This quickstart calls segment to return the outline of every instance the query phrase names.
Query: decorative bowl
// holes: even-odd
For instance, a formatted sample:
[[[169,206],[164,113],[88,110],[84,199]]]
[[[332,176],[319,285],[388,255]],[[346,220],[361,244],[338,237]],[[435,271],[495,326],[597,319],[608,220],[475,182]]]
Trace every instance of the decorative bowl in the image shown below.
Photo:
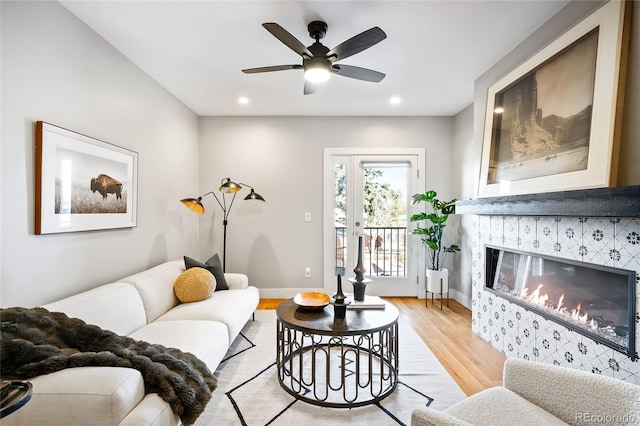
[[[321,310],[330,303],[331,298],[327,293],[321,292],[309,291],[311,292],[303,292],[299,293],[295,296],[293,300],[295,304],[302,308],[306,310]]]

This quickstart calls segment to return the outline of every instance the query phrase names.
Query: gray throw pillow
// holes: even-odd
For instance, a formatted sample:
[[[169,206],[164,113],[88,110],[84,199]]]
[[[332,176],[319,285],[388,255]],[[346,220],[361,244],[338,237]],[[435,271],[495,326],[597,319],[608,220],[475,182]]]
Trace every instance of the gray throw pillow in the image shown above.
[[[204,263],[202,263],[196,260],[186,256],[184,256],[185,269],[189,269],[194,267],[198,267],[203,268],[207,270],[213,274],[216,280],[216,291],[223,290],[228,290],[229,288],[225,278],[220,259],[217,253],[216,253]]]

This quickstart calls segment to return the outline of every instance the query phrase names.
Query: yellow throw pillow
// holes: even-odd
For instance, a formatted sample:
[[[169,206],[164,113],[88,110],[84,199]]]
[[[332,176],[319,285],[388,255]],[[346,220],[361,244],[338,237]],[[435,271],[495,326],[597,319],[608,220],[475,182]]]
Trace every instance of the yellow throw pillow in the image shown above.
[[[213,293],[216,287],[216,280],[212,273],[205,269],[199,267],[195,267],[187,270],[178,277],[174,283],[174,291],[178,299],[183,303],[194,302],[204,300],[210,297]]]

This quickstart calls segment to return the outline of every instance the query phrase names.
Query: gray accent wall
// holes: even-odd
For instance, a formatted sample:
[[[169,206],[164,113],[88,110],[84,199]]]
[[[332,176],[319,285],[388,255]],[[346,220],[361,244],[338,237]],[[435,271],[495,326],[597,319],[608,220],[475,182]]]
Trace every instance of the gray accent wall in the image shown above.
[[[477,154],[473,157],[475,161],[464,164],[478,170],[474,175],[474,188],[477,188],[479,176],[479,166],[484,128],[487,89],[505,74],[513,69],[599,7],[604,2],[596,1],[573,1],[555,15],[527,39],[476,80],[475,85],[474,108],[474,141]],[[640,69],[640,1],[634,1],[632,5],[632,19],[628,66],[624,98],[622,133],[620,144],[620,159],[618,171],[618,186],[640,185],[640,121],[636,119],[640,114],[640,73],[636,70]]]
[[[487,89],[505,74],[513,69],[599,7],[604,2],[596,1],[572,1],[536,31],[528,38],[476,80],[473,108],[473,117],[469,117],[467,108],[454,117],[455,129],[460,128],[472,122],[473,136],[471,141],[467,138],[454,137],[456,165],[454,193],[461,199],[475,198],[478,185],[487,96]],[[640,75],[640,27],[640,1],[633,1],[631,34],[623,115],[622,133],[620,145],[620,159],[618,171],[618,186],[640,185],[640,119]],[[461,242],[462,255],[455,258],[460,275],[456,290],[466,298],[458,299],[465,304],[471,289],[472,238],[472,216],[461,216],[457,239]]]
[[[453,121],[454,130],[453,147],[453,156],[454,160],[452,166],[455,170],[452,181],[455,195],[458,200],[472,198],[475,194],[474,181],[478,172],[479,164],[477,160],[478,151],[474,143],[474,109],[472,104],[467,107],[456,115]],[[471,274],[471,247],[468,243],[470,236],[467,231],[470,223],[465,215],[455,215],[450,218],[451,225],[447,232],[454,236],[453,238],[462,250],[453,257],[454,267],[449,271],[453,278],[451,282],[452,296],[466,307],[471,308],[471,286],[468,278]],[[469,164],[473,167],[459,167]]]
[[[3,307],[40,305],[117,279],[184,254],[198,255],[198,221],[178,201],[198,187],[198,117],[89,28],[56,2],[4,2],[0,4],[1,26],[1,191],[0,303]],[[128,229],[34,236],[35,122],[40,120],[139,152],[137,227]]]
[[[437,189],[443,198],[452,197],[453,130],[451,117],[203,117],[201,121],[200,176],[200,194],[217,189],[221,179],[226,177],[252,185],[268,201],[264,205],[236,200],[228,225],[227,260],[227,271],[247,273],[253,283],[259,287],[263,297],[293,297],[299,289],[322,288],[323,202],[322,174],[323,170],[323,147],[361,147],[372,148],[391,147],[426,148],[426,187]],[[221,210],[210,195],[205,201],[206,214],[201,217],[200,251],[204,257],[222,250]],[[309,265],[313,277],[305,280],[303,271]],[[311,222],[304,222],[304,212],[311,212]],[[243,189],[242,198],[248,193]]]

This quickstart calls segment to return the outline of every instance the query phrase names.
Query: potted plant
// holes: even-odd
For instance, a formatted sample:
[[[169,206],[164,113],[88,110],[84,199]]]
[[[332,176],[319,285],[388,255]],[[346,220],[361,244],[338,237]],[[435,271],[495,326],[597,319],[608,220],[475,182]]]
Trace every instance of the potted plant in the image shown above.
[[[456,198],[449,201],[442,201],[436,198],[437,194],[436,191],[430,190],[422,194],[415,194],[412,198],[414,204],[421,202],[428,203],[431,207],[431,212],[424,212],[413,214],[410,218],[410,222],[419,222],[426,221],[426,227],[418,227],[410,233],[421,236],[421,241],[427,246],[431,263],[431,268],[427,267],[426,273],[427,277],[426,290],[435,293],[448,293],[448,270],[443,267],[447,254],[459,252],[460,248],[454,244],[447,246],[443,245],[443,231],[450,214],[455,214],[455,206]],[[425,294],[424,289],[420,289],[419,296]]]

